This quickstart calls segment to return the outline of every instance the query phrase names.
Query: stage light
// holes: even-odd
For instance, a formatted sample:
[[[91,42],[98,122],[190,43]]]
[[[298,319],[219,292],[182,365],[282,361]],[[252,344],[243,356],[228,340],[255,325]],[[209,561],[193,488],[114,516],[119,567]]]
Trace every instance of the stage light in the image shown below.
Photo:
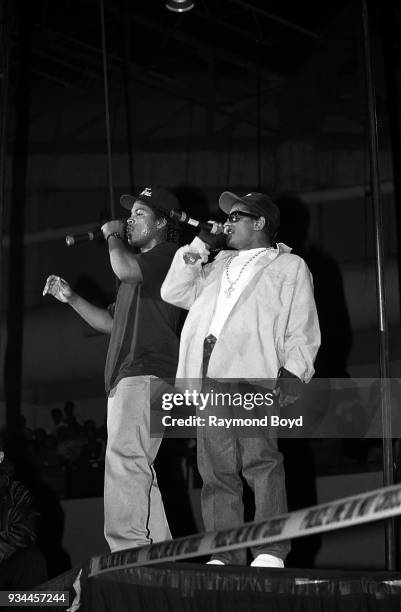
[[[167,0],[165,5],[168,10],[175,12],[180,12],[178,13],[186,12],[190,10],[194,7],[194,3],[195,4],[193,0]]]

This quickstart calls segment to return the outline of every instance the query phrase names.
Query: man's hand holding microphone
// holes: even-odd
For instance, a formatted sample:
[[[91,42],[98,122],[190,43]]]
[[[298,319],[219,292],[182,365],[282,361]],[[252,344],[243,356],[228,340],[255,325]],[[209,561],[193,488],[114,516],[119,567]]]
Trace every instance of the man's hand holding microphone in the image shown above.
[[[71,304],[77,296],[67,281],[59,276],[52,274],[47,279],[42,293],[44,297],[47,294],[51,295],[61,302]],[[101,234],[107,242],[113,236],[118,239],[124,240],[125,232],[125,220],[117,219],[104,223],[98,232],[99,237]],[[80,237],[80,242],[91,240],[91,238],[85,238]]]
[[[101,226],[101,231],[107,243],[111,237],[113,237],[120,240],[124,240],[125,233],[126,229],[126,222],[121,219],[117,219],[108,221]]]

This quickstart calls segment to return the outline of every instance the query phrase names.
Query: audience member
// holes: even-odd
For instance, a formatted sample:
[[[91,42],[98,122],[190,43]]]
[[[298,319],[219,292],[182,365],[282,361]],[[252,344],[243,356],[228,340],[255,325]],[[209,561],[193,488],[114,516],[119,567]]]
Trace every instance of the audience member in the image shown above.
[[[49,434],[54,436],[58,441],[62,436],[63,430],[65,430],[66,426],[63,420],[63,415],[62,411],[58,408],[53,408],[51,411],[51,416],[53,421],[53,425],[51,427],[48,432]]]
[[[79,417],[74,413],[75,409],[75,404],[71,400],[67,400],[64,405],[64,422],[68,431],[68,439],[76,438],[80,437],[82,427],[80,421]]]
[[[26,420],[25,416],[21,414],[18,419],[18,425],[17,423],[18,430],[18,434],[24,439],[29,440],[33,439],[34,435],[32,429],[27,426],[26,424]]]
[[[0,449],[0,589],[16,590],[31,589],[47,580],[47,574],[45,557],[35,546],[37,538],[37,524],[38,512],[35,510],[31,494],[22,484],[13,478],[14,470],[11,462],[5,459],[4,451]]]

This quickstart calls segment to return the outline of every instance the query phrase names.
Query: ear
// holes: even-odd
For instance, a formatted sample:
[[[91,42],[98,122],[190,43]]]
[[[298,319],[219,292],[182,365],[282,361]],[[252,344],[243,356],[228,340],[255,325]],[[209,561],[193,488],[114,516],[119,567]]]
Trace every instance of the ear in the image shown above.
[[[266,224],[266,220],[265,217],[261,216],[254,222],[254,228],[256,231],[260,231],[264,228]]]
[[[157,221],[157,228],[160,229],[161,229],[167,225],[167,222],[166,218],[162,217],[164,218],[159,218]]]

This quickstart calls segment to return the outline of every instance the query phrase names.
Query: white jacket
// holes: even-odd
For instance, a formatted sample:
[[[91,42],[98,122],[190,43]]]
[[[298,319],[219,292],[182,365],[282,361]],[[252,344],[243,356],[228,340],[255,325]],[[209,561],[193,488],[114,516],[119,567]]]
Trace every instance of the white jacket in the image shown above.
[[[280,243],[278,256],[272,261],[266,253],[256,259],[253,270],[253,274],[225,322],[210,358],[208,372],[209,378],[275,379],[279,369],[282,365],[307,383],[314,374],[313,364],[320,344],[320,332],[313,292],[312,276],[304,260],[298,256],[290,253],[290,249]],[[169,271],[161,288],[162,299],[189,311],[182,331],[177,374],[177,378],[201,379],[202,373],[203,343],[209,331],[219,293],[221,280],[227,258],[232,257],[232,251],[221,251],[212,263],[201,266],[200,260],[194,265],[186,265],[182,255],[191,248],[185,245],[176,252]]]

